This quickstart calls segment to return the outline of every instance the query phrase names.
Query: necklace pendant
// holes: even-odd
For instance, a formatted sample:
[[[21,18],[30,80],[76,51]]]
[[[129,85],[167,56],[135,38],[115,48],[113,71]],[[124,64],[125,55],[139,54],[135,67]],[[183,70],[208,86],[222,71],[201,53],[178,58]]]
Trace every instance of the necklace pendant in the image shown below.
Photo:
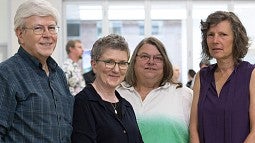
[[[111,103],[112,106],[116,115],[118,114],[117,111],[117,103]]]

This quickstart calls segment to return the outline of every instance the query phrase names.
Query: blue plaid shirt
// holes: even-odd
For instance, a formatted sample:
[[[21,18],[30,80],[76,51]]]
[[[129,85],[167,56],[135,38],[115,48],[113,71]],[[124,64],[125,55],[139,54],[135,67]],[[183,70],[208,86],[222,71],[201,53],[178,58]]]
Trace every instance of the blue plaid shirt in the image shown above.
[[[72,131],[72,118],[73,104],[74,100],[68,88],[64,72],[51,57],[48,58],[47,63],[50,71],[49,76],[47,76],[38,60],[27,53],[24,49],[20,47],[17,53],[12,57],[0,64],[0,138],[0,142],[13,143],[71,143],[70,138]]]

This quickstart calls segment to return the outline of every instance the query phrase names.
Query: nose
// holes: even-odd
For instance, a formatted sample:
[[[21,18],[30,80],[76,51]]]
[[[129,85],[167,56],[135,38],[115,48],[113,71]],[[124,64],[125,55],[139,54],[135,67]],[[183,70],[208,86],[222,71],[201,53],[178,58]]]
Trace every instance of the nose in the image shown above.
[[[47,27],[45,28],[44,29],[44,30],[42,34],[44,36],[50,36],[51,34]]]
[[[114,68],[113,66],[113,71],[117,72],[121,71],[120,70],[119,66],[116,62]]]
[[[217,43],[219,39],[219,35],[216,34],[213,38],[213,42],[216,43]]]
[[[154,63],[154,58],[155,57],[151,56],[148,61],[149,64]]]

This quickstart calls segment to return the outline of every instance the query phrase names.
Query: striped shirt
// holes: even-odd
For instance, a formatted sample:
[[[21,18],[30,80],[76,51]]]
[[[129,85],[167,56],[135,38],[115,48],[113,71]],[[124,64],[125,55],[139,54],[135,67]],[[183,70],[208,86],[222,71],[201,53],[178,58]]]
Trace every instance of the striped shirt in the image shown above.
[[[72,124],[73,97],[68,89],[67,82],[63,71],[50,56],[47,60],[47,64],[49,68],[49,76],[47,76],[38,60],[37,60],[26,52],[21,46],[17,53],[12,57],[0,64],[0,138],[0,142],[13,143],[70,143],[70,137],[72,130]]]

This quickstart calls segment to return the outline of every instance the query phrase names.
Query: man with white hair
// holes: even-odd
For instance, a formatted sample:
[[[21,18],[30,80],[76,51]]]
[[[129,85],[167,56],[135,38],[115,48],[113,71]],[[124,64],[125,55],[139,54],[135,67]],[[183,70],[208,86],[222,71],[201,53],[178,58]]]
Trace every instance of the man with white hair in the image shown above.
[[[66,78],[63,71],[51,56],[56,46],[58,31],[58,20],[59,18],[57,10],[48,2],[43,0],[29,0],[19,6],[14,19],[15,31],[20,47],[17,53],[13,56],[0,64],[0,143],[71,143],[70,138],[72,130],[72,118],[73,104],[74,100],[68,88]]]

